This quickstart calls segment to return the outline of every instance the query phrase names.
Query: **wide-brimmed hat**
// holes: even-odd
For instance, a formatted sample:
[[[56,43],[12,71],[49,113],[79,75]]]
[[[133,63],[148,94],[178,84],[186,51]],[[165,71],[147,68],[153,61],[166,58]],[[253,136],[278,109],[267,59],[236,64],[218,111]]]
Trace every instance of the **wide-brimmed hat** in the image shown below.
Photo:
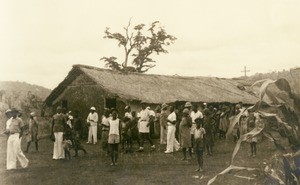
[[[5,112],[5,114],[7,114],[11,112],[11,109],[7,109]]]
[[[15,109],[17,108],[12,108],[10,112],[15,113],[13,112],[18,113],[19,113],[19,110]]]
[[[60,110],[62,109],[61,106],[59,106],[55,109]]]
[[[6,114],[20,114],[20,111],[15,108],[11,108],[9,112],[9,109],[7,113],[6,111]]]
[[[164,109],[168,107],[169,106],[165,103],[163,103],[161,109]]]
[[[34,117],[35,116],[36,116],[35,112],[31,112],[30,115]]]
[[[91,107],[90,110],[94,110],[95,112],[96,108],[95,107]]]
[[[192,106],[191,102],[186,102],[184,107],[192,107]]]

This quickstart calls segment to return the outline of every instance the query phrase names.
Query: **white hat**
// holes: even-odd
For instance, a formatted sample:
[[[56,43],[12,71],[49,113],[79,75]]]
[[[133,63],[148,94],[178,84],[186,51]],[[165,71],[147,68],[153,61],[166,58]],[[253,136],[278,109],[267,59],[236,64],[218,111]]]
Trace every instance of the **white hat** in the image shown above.
[[[192,106],[191,102],[186,102],[184,107],[192,107]]]
[[[95,111],[96,110],[95,107],[91,107],[90,110],[94,110]]]
[[[73,120],[73,116],[69,115],[68,118],[71,120]]]
[[[31,112],[30,115],[34,117],[35,116],[35,112]]]
[[[147,109],[150,110],[150,107],[148,105]]]

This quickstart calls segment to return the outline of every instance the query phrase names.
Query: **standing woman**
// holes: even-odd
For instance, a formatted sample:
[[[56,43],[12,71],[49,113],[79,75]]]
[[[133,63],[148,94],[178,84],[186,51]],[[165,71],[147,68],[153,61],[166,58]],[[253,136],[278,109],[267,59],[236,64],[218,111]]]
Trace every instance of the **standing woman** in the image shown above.
[[[182,160],[186,160],[186,150],[188,147],[189,154],[191,159],[192,155],[192,152],[191,147],[192,147],[190,135],[192,123],[192,120],[190,116],[189,115],[189,111],[186,107],[183,111],[183,115],[180,123],[179,130],[179,136],[180,146],[181,146],[183,150],[183,156]]]
[[[29,128],[28,139],[27,144],[27,148],[25,152],[28,152],[29,150],[30,144],[31,142],[35,142],[36,151],[38,151],[38,126],[37,119],[34,112],[32,112],[30,113]]]
[[[121,126],[120,121],[117,117],[117,112],[118,111],[114,110],[112,112],[112,119],[109,120],[109,130],[108,143],[110,146],[111,158],[112,162],[111,165],[115,165],[117,164],[118,154],[118,146],[120,142],[121,130]]]
[[[167,111],[168,105],[164,103],[165,104],[162,104],[161,112],[160,117],[160,144],[166,144],[167,142],[167,121],[168,115]]]
[[[219,124],[219,139],[224,138],[224,139],[226,138],[226,134],[228,127],[230,123],[229,116],[230,111],[227,106],[224,105],[221,109],[220,119]]]
[[[52,133],[54,134],[55,138],[54,146],[53,151],[53,159],[55,160],[60,159],[64,159],[65,157],[63,146],[62,144],[63,140],[63,134],[65,130],[66,125],[66,121],[65,117],[62,113],[62,109],[59,105],[57,108],[57,113],[53,116],[52,121]]]
[[[29,160],[26,158],[21,149],[21,142],[20,138],[22,137],[23,132],[24,124],[21,118],[18,117],[19,111],[13,108],[11,112],[12,117],[11,117],[9,122],[8,122],[5,133],[9,135],[7,142],[7,170],[16,169],[16,163],[18,159],[20,163],[23,168],[25,168],[28,166]]]

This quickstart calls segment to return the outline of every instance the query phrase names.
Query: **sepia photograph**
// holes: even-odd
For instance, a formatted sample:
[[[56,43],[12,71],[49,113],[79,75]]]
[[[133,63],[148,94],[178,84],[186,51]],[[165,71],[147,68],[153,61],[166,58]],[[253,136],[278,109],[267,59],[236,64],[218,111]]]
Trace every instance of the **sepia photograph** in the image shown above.
[[[216,185],[220,184],[237,185],[300,185],[300,0],[141,0],[91,0],[87,1],[73,0],[0,0],[0,185],[103,185],[203,185]]]

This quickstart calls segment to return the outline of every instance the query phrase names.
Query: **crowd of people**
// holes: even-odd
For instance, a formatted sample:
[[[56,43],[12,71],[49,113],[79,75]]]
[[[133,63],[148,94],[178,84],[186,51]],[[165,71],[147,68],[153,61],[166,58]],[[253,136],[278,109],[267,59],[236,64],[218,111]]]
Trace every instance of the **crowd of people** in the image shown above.
[[[84,127],[88,128],[87,144],[92,144],[97,145],[98,141],[98,129],[100,129],[100,139],[102,149],[106,155],[111,157],[111,165],[117,165],[119,149],[120,144],[123,152],[144,152],[144,146],[145,142],[149,141],[151,151],[156,150],[155,137],[158,136],[160,145],[166,145],[165,154],[169,154],[181,150],[183,155],[182,160],[191,160],[193,153],[196,157],[198,167],[196,171],[203,171],[203,154],[205,150],[208,156],[212,156],[214,144],[216,139],[225,139],[230,122],[230,117],[236,115],[243,114],[233,128],[232,134],[235,142],[239,139],[240,135],[250,131],[258,124],[260,119],[254,112],[246,111],[241,102],[233,107],[223,104],[217,108],[204,103],[199,106],[190,102],[186,102],[183,106],[174,108],[174,106],[165,104],[159,105],[153,111],[142,102],[140,112],[132,111],[129,105],[125,107],[125,115],[120,115],[118,110],[114,108],[110,109],[106,108],[102,116],[99,116],[95,107],[90,107],[90,112],[85,120],[81,119],[78,111],[72,112],[58,106],[51,120],[51,137],[54,142],[52,160],[71,159],[70,149],[73,148],[75,152],[74,158],[78,156],[78,151],[81,150],[86,154],[87,152],[81,143],[84,133]],[[38,149],[38,125],[35,113],[31,113],[27,128],[20,117],[19,113],[15,108],[6,112],[8,119],[5,132],[8,136],[7,159],[7,169],[16,169],[16,158],[20,161],[22,168],[28,167],[28,160],[23,153],[21,149],[20,143],[22,136],[26,137],[27,145],[25,152],[29,151],[31,142],[35,143],[36,152]],[[256,153],[256,147],[257,137],[249,138],[251,152],[251,156],[255,157]],[[138,148],[134,151],[134,144],[136,141]]]

